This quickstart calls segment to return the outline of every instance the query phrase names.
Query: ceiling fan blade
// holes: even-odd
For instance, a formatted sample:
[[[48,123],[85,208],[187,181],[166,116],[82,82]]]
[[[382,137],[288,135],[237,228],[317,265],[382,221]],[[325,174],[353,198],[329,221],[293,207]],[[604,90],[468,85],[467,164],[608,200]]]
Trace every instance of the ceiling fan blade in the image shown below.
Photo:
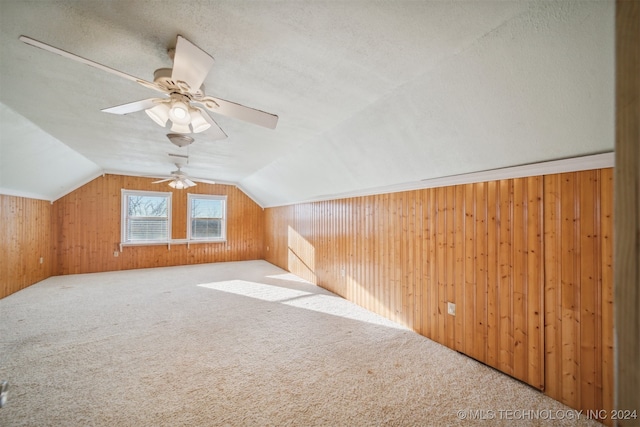
[[[208,54],[183,37],[178,35],[175,49],[173,69],[171,79],[176,82],[182,81],[188,84],[191,92],[196,92],[201,86],[214,63],[214,59]]]
[[[159,91],[165,92],[153,83],[125,73],[101,64],[66,51],[52,46],[26,36],[22,35],[18,38],[23,42],[32,46],[37,47],[50,52],[64,57],[107,72],[135,82],[144,85],[142,86],[153,88]]]
[[[157,181],[152,182],[152,184],[154,184],[170,181],[174,179],[175,178],[168,178],[166,179],[165,179]]]
[[[216,184],[216,182],[215,181],[207,180],[208,179],[192,178],[196,181],[201,183],[210,184]]]
[[[197,184],[188,178],[183,178],[183,182],[188,186],[186,187],[192,187],[197,185]]]
[[[219,140],[224,139],[228,137],[227,135],[207,112],[205,109],[195,106],[201,113],[204,118],[211,126],[210,128],[206,130],[207,135],[211,136],[213,140]]]
[[[101,111],[114,114],[118,114],[123,115],[143,110],[149,109],[157,105],[156,98],[151,98],[121,105],[103,109]]]
[[[244,106],[243,105],[217,98],[211,97],[206,97],[199,101],[211,111],[227,116],[272,129],[275,129],[278,120],[278,116],[270,113]]]

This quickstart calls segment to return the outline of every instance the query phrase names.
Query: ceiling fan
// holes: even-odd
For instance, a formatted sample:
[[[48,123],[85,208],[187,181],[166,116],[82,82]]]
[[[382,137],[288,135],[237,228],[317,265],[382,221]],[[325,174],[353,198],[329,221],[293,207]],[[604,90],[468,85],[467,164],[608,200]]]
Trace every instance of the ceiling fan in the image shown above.
[[[186,173],[181,170],[182,165],[178,163],[175,163],[177,170],[171,172],[171,176],[167,178],[153,182],[153,184],[156,184],[165,182],[169,182],[169,186],[175,189],[183,189],[195,186],[197,185],[194,180],[202,183],[215,184],[215,182],[209,180],[197,178],[190,179]]]
[[[173,61],[173,68],[161,68],[154,71],[154,81],[150,82],[133,76],[23,35],[18,38],[25,43],[130,80],[162,93],[162,98],[151,98],[104,109],[101,111],[123,115],[143,110],[159,125],[164,127],[171,122],[171,131],[182,134],[203,132],[209,128],[214,140],[228,137],[211,117],[206,110],[269,128],[275,129],[279,116],[221,99],[205,95],[203,83],[214,62],[212,57],[182,36],[178,35],[175,49],[169,49],[169,55]]]

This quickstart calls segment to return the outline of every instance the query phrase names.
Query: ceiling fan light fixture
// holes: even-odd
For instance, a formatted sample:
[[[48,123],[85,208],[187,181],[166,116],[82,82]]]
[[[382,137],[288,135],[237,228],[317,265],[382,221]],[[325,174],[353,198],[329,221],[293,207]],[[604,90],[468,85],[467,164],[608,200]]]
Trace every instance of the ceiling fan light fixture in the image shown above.
[[[145,110],[146,114],[160,126],[165,127],[169,118],[169,114],[170,108],[164,103],[159,103],[159,104],[150,109]]]
[[[191,122],[191,115],[189,111],[189,107],[183,101],[178,101],[173,103],[169,111],[169,117],[174,124],[187,125]]]
[[[191,132],[191,130],[188,124],[179,124],[174,122],[172,125],[171,130],[173,132],[184,134],[192,133]]]
[[[191,121],[191,125],[193,133],[197,133],[202,132],[210,128],[211,124],[206,121],[202,114],[199,110],[194,110],[191,115],[192,119]]]
[[[176,179],[174,180],[169,182],[169,186],[175,189],[182,190],[180,189],[184,189],[188,186],[180,179]]]

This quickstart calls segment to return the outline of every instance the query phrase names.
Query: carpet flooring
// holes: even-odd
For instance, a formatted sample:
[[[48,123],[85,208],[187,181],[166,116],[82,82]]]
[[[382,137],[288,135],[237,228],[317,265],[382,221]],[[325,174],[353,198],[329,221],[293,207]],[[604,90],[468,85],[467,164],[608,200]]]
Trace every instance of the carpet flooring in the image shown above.
[[[600,425],[526,385],[349,302],[264,261],[247,261],[52,277],[0,300],[0,379],[9,381],[8,405],[0,409],[0,426],[455,426],[589,426]]]

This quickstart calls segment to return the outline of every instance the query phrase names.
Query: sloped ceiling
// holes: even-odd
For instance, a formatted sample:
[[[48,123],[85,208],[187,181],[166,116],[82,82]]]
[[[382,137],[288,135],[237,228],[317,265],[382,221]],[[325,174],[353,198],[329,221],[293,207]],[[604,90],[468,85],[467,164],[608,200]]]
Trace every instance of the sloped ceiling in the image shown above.
[[[0,4],[0,133],[0,191],[54,199],[101,172],[165,177],[174,168],[168,153],[189,155],[188,173],[195,177],[236,183],[263,206],[273,206],[471,172],[613,151],[614,135],[614,1],[598,1],[266,1],[46,1],[3,0]],[[276,114],[281,118],[275,131],[219,115],[214,118],[230,137],[216,142],[203,131],[189,148],[177,148],[165,136],[170,130],[159,127],[142,112],[121,116],[102,113],[100,109],[155,96],[150,90],[132,82],[24,44],[17,37],[25,35],[140,78],[152,80],[154,69],[172,66],[166,52],[179,33],[217,59],[205,83],[206,93]]]

